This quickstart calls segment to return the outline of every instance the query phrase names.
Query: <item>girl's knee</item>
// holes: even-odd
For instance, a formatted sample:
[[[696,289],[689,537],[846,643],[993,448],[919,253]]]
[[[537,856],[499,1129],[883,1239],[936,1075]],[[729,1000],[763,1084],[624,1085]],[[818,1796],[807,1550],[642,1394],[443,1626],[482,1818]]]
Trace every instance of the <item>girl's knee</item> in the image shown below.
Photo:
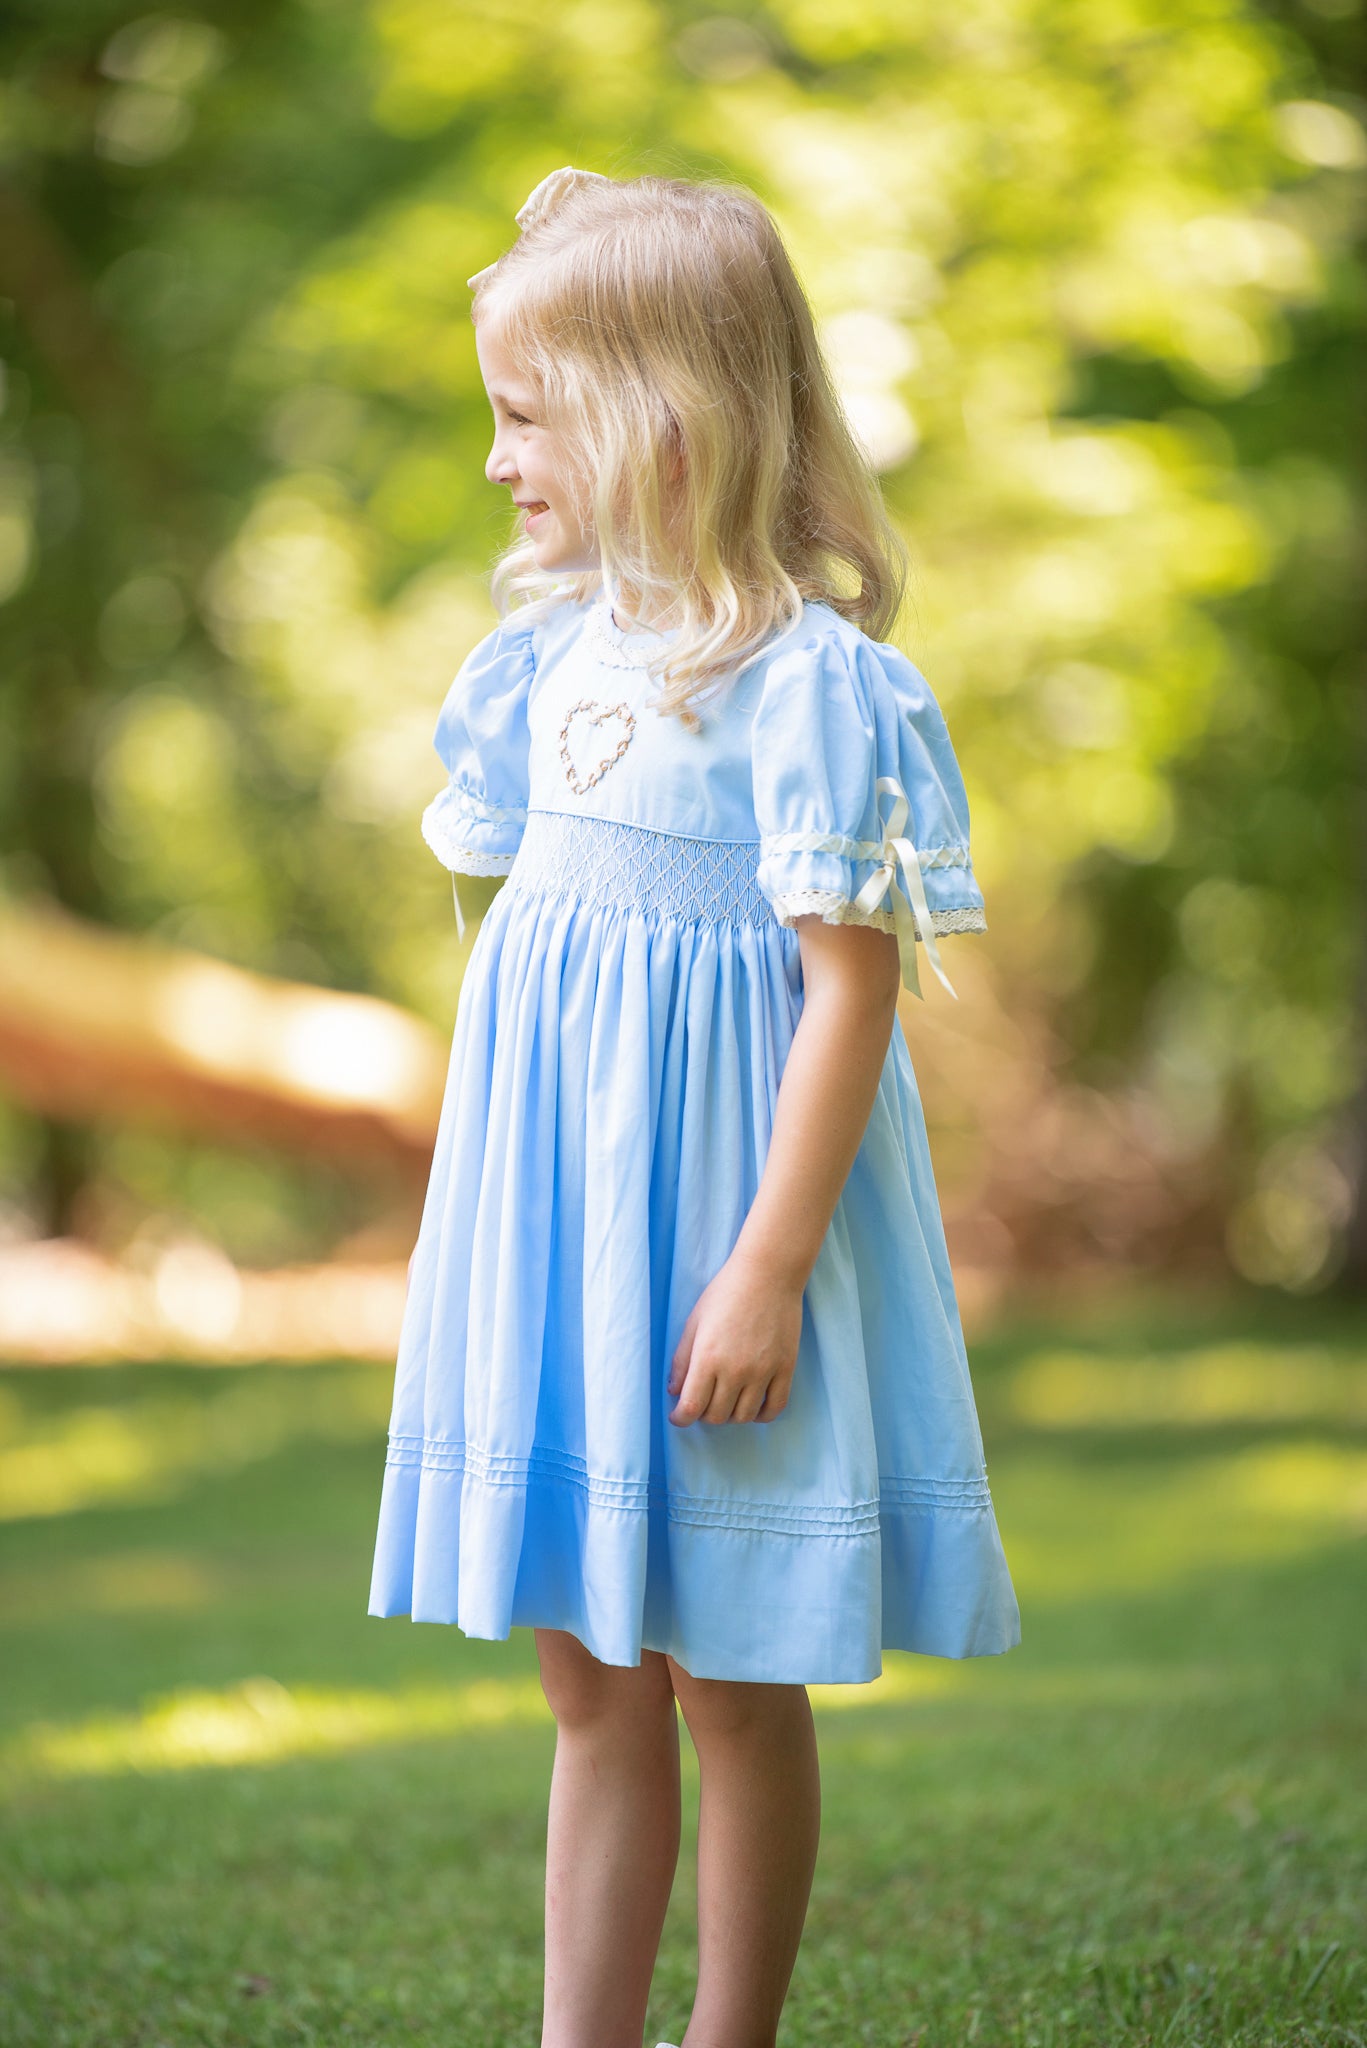
[[[578,1639],[567,1632],[537,1628],[535,1632],[543,1693],[559,1727],[571,1729],[589,1728],[606,1723],[628,1723],[639,1716],[658,1711],[673,1698],[664,1656],[644,1649],[639,1667],[609,1665],[594,1657]]]
[[[805,1689],[802,1685],[705,1679],[695,1678],[669,1657],[668,1668],[672,1687],[692,1736],[740,1737],[763,1728],[772,1728],[776,1717],[798,1713],[809,1707]]]

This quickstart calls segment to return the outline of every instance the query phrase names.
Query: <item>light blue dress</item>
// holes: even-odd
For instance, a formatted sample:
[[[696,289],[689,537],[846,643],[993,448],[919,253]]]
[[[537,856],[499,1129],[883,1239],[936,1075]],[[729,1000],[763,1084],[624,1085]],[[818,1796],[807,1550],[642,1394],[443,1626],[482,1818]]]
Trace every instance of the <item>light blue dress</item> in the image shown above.
[[[1019,1612],[998,1533],[919,1095],[900,1019],[895,1024],[869,1123],[805,1291],[799,1352],[787,1407],[769,1423],[671,1425],[666,1379],[687,1315],[734,1245],[763,1171],[782,1070],[804,1002],[796,916],[874,923],[903,937],[904,980],[944,932],[987,928],[969,852],[966,792],[939,706],[908,657],[813,602],[703,709],[698,732],[652,709],[656,680],[623,660],[654,636],[625,641],[606,606],[563,601],[532,624],[514,614],[472,650],[441,708],[435,742],[450,779],[423,816],[424,837],[452,873],[508,875],[475,936],[461,989],[439,1128],[402,1323],[368,1613],[455,1624],[467,1635],[504,1640],[516,1624],[569,1630],[605,1663],[637,1665],[643,1648],[670,1653],[693,1676],[747,1681],[864,1683],[879,1675],[885,1646],[956,1658],[1005,1652],[1019,1641]]]

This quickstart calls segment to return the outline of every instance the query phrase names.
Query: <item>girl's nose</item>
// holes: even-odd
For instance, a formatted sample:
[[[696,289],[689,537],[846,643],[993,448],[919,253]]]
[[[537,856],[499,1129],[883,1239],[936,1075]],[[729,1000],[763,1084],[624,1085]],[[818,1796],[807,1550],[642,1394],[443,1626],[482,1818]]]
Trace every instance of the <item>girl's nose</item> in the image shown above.
[[[495,443],[491,449],[485,470],[487,480],[496,484],[510,483],[516,473],[515,466],[508,457],[502,454]]]

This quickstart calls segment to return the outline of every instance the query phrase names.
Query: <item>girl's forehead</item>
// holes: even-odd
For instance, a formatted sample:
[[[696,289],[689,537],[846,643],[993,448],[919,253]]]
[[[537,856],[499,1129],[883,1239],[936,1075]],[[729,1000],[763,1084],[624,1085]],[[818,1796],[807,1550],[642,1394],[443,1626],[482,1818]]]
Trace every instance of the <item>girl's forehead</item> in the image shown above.
[[[476,348],[485,382],[492,396],[528,395],[533,387],[515,356],[509,349],[503,332],[494,322],[486,320],[476,325]]]

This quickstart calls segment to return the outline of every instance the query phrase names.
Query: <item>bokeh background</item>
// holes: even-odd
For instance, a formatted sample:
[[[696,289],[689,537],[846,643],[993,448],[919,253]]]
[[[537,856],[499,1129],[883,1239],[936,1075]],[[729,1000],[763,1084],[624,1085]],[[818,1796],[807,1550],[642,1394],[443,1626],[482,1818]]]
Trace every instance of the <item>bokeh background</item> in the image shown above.
[[[118,0],[14,0],[0,19],[0,1726],[10,1839],[0,2011],[6,2043],[534,2041],[546,1716],[524,1632],[503,1646],[364,1617],[394,1347],[464,962],[446,878],[416,828],[442,777],[431,734],[450,676],[493,621],[486,580],[508,510],[482,473],[490,433],[463,280],[513,239],[515,207],[556,166],[742,179],[774,210],[916,567],[899,637],[943,704],[966,777],[990,932],[945,943],[960,1002],[905,1003],[1026,1642],[1008,1661],[964,1668],[890,1655],[884,1680],[822,1696],[828,1834],[785,2042],[1362,2042],[1360,1805],[1362,1542],[1367,1522],[1363,588],[1367,30],[1360,1],[779,0],[726,13],[668,0],[243,0],[145,13]],[[685,1868],[661,1959],[656,2034],[682,2036],[692,1935]],[[467,914],[497,885],[462,880]]]

